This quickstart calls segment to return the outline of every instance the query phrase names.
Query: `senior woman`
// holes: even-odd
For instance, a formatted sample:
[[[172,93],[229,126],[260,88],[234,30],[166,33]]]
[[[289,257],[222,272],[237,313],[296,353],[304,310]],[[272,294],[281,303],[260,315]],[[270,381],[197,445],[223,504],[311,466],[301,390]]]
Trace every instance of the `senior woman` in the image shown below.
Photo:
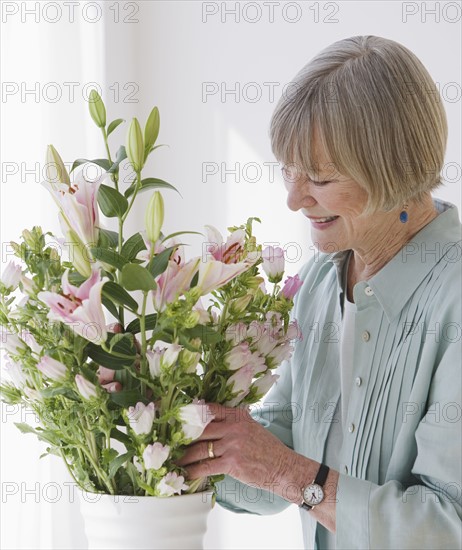
[[[236,511],[264,514],[275,513],[292,503],[299,505],[306,547],[329,548],[457,548],[461,547],[461,227],[456,206],[430,196],[440,182],[447,136],[445,110],[430,75],[414,54],[397,42],[374,36],[360,36],[338,41],[311,60],[294,79],[293,93],[281,99],[272,118],[271,137],[274,154],[283,163],[289,209],[300,211],[309,219],[312,239],[319,251],[299,273],[303,283],[293,311],[304,337],[296,342],[292,360],[279,368],[280,377],[258,414],[251,417],[245,409],[232,410],[212,404],[214,417],[199,442],[191,445],[182,461],[190,478],[214,474],[228,474],[219,486],[218,498],[222,505]]]

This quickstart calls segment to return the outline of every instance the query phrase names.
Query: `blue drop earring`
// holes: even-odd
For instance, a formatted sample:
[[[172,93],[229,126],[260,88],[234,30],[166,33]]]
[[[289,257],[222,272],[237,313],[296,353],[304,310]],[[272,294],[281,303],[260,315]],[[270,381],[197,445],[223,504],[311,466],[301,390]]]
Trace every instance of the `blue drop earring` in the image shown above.
[[[408,216],[407,207],[408,207],[407,203],[403,205],[403,209],[400,213],[399,218],[401,222],[402,223],[406,223],[408,220]]]

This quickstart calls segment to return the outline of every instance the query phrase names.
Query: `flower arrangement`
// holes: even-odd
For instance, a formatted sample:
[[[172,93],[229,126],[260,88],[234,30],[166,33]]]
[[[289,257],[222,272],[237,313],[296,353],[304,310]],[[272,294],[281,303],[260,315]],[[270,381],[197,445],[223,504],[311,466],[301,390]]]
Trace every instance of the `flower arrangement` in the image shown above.
[[[230,228],[225,240],[215,227],[207,226],[203,256],[186,260],[179,233],[163,235],[164,205],[159,188],[176,189],[164,180],[141,176],[147,159],[156,150],[160,124],[159,110],[154,107],[143,130],[135,117],[130,124],[125,144],[112,158],[108,138],[125,121],[118,119],[106,124],[106,107],[96,91],[92,91],[89,104],[91,117],[102,132],[108,158],[91,160],[77,159],[72,166],[73,182],[54,146],[47,147],[47,180],[44,184],[56,202],[64,238],[59,239],[37,227],[23,231],[21,243],[11,243],[19,262],[9,262],[0,279],[1,347],[5,349],[8,379],[0,385],[1,399],[10,404],[21,404],[35,411],[39,425],[15,424],[22,432],[33,433],[47,444],[46,453],[61,456],[75,482],[86,491],[114,494],[166,496],[199,490],[201,480],[186,481],[176,463],[187,445],[200,436],[212,418],[205,403],[214,402],[231,406],[243,406],[258,402],[278,377],[271,372],[293,352],[290,341],[300,336],[298,324],[288,319],[294,296],[302,283],[297,277],[289,277],[283,286],[284,258],[281,248],[260,247],[252,233],[253,218],[243,225]],[[145,229],[126,238],[123,225],[137,198],[150,190],[152,194],[145,209]],[[121,162],[128,158],[135,180],[123,191],[118,176]],[[104,173],[94,181],[87,180],[81,167],[89,162],[98,165]],[[118,224],[118,231],[111,231],[100,226],[100,211]],[[68,257],[58,253],[56,243],[69,248]],[[269,293],[265,288],[263,271],[273,287]],[[209,296],[207,307],[201,301]]]

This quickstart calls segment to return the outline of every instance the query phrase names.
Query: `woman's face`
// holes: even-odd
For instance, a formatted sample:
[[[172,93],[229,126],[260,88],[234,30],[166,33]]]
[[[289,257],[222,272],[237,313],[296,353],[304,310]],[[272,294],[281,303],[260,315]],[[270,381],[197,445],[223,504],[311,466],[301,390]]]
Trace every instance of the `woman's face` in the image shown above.
[[[313,242],[321,252],[333,252],[350,249],[359,250],[367,248],[367,244],[381,226],[385,224],[384,213],[377,213],[372,216],[360,216],[367,202],[367,192],[353,180],[339,174],[320,147],[316,146],[317,173],[303,174],[289,165],[283,168],[284,179],[288,194],[287,203],[290,209],[294,211],[301,210],[304,215],[310,219],[312,238]]]

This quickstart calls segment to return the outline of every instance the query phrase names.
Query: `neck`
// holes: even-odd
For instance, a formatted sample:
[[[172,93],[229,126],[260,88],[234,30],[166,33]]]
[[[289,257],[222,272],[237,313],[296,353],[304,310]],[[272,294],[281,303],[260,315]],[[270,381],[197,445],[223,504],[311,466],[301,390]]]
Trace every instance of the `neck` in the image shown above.
[[[435,218],[438,214],[429,195],[422,203],[410,203],[407,209],[408,215],[408,221],[404,223],[399,222],[399,214],[395,210],[382,214],[383,222],[371,228],[366,236],[367,245],[353,248],[353,254],[350,261],[348,272],[348,297],[352,302],[352,291],[355,284],[360,281],[369,279],[390,261],[418,232]]]

